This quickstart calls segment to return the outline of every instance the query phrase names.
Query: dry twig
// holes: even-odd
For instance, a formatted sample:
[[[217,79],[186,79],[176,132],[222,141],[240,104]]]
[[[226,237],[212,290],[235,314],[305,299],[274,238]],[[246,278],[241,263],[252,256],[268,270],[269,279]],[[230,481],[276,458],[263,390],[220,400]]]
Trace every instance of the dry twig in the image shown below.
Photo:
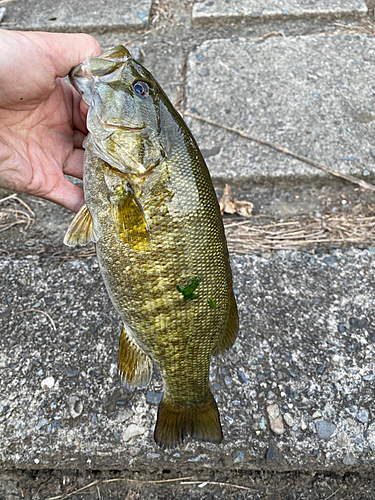
[[[304,248],[314,246],[318,243],[329,245],[336,244],[342,246],[349,244],[373,244],[375,240],[375,216],[367,217],[349,213],[334,214],[330,213],[320,217],[308,216],[300,216],[289,221],[281,222],[274,222],[261,225],[252,220],[248,220],[236,222],[232,218],[223,220],[226,232],[229,251],[241,253],[246,253],[250,251],[263,251]]]
[[[269,37],[272,36],[280,36],[285,37],[285,34],[282,32],[274,31],[269,33],[268,33],[258,38],[258,40],[264,40]]]
[[[25,224],[25,228],[26,230],[35,219],[35,214],[28,204],[18,197],[16,193],[15,193],[0,200],[0,204],[7,202],[11,206],[0,209],[0,232],[6,231],[8,229],[18,224]],[[20,210],[17,203],[23,206],[28,211]],[[12,206],[16,208],[11,208]]]
[[[37,312],[42,314],[46,316],[49,320],[52,326],[54,331],[56,331],[56,327],[55,323],[49,314],[44,311],[37,309],[31,308],[29,309],[23,310],[16,313],[17,315],[28,312]]]
[[[60,500],[65,499],[80,492],[93,486],[98,486],[99,484],[110,483],[114,482],[123,481],[142,484],[154,484],[169,483],[187,480],[192,479],[192,477],[183,477],[185,478],[180,478],[164,480],[150,481],[134,480],[126,478],[119,478],[104,480],[101,481],[97,480],[87,485],[76,490],[72,491],[67,494],[65,493],[61,495],[56,496],[47,498],[46,500]]]
[[[218,485],[222,486],[231,487],[239,489],[248,490],[246,491],[256,492],[257,490],[242,486],[230,483],[226,483],[209,481],[191,481],[187,482],[183,482],[179,484],[183,485],[187,485],[198,484],[198,485],[203,484]]]
[[[122,45],[128,46],[126,45],[131,45],[133,42],[138,40],[148,35],[149,34],[154,32],[162,28],[162,25],[151,30],[147,30],[147,31],[141,34],[137,37],[127,41]]]
[[[65,499],[82,491],[91,487],[92,486],[96,485],[100,482],[97,480],[79,489],[73,491],[67,494],[68,495],[64,494],[52,497],[47,498],[46,500],[58,500]]]
[[[126,481],[135,483],[148,484],[156,484],[169,483],[188,480],[194,478],[192,477],[184,477],[182,478],[178,478],[163,480],[148,481],[136,480],[125,478],[118,478],[106,480],[101,481],[104,483],[107,483],[121,481]]]
[[[334,496],[334,495],[340,491],[342,487],[339,487],[338,489],[329,496],[324,499],[324,500],[328,500]]]
[[[269,141],[255,137],[244,132],[228,126],[220,124],[209,119],[193,114],[184,112],[184,115],[210,124],[215,126],[235,133],[243,137],[253,141],[267,146],[285,154],[293,157],[303,162],[313,166],[334,176],[341,178],[358,185],[365,189],[375,191],[375,186],[351,175],[340,172],[336,169],[334,170],[329,168],[324,165],[299,154],[293,152],[286,148],[277,145]]]
[[[180,486],[193,484],[204,485],[209,484],[213,485],[217,485],[235,488],[254,492],[258,490],[251,489],[247,487],[229,483],[218,482],[201,480],[200,481],[196,480],[192,477],[185,477],[181,478],[177,478],[164,480],[149,481],[137,480],[125,478],[118,478],[99,481],[99,480],[92,482],[85,486],[75,490],[68,493],[67,492],[61,495],[56,496],[47,498],[46,500],[60,500],[65,499],[71,496],[81,492],[95,485],[97,490],[99,500],[101,500],[100,492],[99,487],[100,484],[110,483],[122,481],[141,484],[158,484],[179,483]],[[188,480],[193,479],[193,482]]]

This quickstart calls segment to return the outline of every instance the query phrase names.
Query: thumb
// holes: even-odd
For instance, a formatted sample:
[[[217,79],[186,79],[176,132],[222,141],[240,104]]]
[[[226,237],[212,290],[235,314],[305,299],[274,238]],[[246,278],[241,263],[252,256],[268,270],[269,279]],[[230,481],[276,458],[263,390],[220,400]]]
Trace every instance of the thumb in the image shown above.
[[[56,72],[56,77],[63,77],[67,76],[71,69],[82,62],[90,56],[97,56],[101,54],[101,49],[99,43],[91,36],[87,34],[46,33],[44,32],[22,32],[26,37],[43,51],[49,55]]]

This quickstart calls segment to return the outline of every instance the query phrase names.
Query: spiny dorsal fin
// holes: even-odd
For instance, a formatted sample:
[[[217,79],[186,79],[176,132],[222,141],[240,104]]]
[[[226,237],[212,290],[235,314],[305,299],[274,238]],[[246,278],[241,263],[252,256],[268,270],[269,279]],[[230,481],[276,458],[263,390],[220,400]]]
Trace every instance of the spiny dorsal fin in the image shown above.
[[[233,293],[232,292],[230,300],[230,306],[229,310],[227,323],[225,328],[220,336],[217,344],[212,351],[212,354],[215,355],[222,353],[230,348],[234,343],[236,339],[239,327],[239,321],[238,316],[237,307]]]
[[[223,437],[217,405],[212,393],[210,392],[206,402],[195,405],[183,406],[174,404],[166,399],[164,395],[162,400],[159,405],[157,422],[154,433],[154,439],[159,446],[168,447],[173,447],[182,443],[185,437],[190,436],[201,441],[208,441],[214,443],[220,443]]]
[[[79,246],[83,246],[87,244],[92,241],[93,242],[97,241],[94,234],[92,218],[90,213],[86,205],[83,205],[72,221],[68,229],[64,238],[64,244],[71,247]]]
[[[115,225],[116,232],[121,240],[136,250],[142,250],[149,244],[149,232],[144,212],[141,204],[129,183],[122,182],[116,186],[113,194],[110,197],[110,206],[111,212]]]
[[[136,387],[140,388],[148,385],[152,374],[152,363],[150,357],[143,352],[129,337],[126,331],[126,327],[124,326],[121,333],[119,345],[119,352],[118,361],[119,371],[125,384],[128,389]]]

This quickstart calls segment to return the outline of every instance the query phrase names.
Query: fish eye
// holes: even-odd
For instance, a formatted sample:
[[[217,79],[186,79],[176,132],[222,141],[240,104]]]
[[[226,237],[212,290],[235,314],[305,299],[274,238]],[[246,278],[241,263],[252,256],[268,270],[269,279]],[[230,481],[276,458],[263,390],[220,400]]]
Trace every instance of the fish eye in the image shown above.
[[[142,98],[145,98],[149,96],[150,90],[148,85],[147,84],[147,83],[140,81],[136,81],[132,86],[135,93]]]

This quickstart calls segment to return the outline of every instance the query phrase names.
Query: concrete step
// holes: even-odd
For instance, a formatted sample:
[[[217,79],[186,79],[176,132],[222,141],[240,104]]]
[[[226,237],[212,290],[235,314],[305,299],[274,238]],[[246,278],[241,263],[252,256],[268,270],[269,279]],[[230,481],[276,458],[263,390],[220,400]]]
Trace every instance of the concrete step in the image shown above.
[[[199,0],[194,3],[192,18],[195,24],[201,24],[209,22],[232,22],[238,20],[242,22],[246,19],[250,19],[262,21],[278,18],[285,19],[289,17],[294,18],[325,17],[364,17],[367,13],[367,7],[364,0],[344,0],[327,2],[326,0],[286,0],[288,1],[273,0],[265,2],[261,0],[237,0],[229,2],[225,0]]]
[[[113,478],[115,469],[143,478],[188,475],[256,486],[258,493],[211,485],[152,491],[154,498],[221,498],[230,491],[234,498],[275,498],[295,498],[327,498],[336,491],[371,499],[374,487],[364,477],[374,469],[375,424],[374,389],[374,248],[317,248],[231,255],[241,325],[239,337],[232,351],[213,360],[211,381],[221,414],[225,439],[221,446],[191,442],[175,450],[160,450],[154,443],[152,436],[162,384],[156,373],[148,390],[125,392],[117,373],[117,353],[120,323],[105,290],[92,249],[72,252],[62,246],[62,239],[72,216],[68,211],[44,201],[21,195],[35,213],[35,223],[26,230],[20,224],[0,234],[0,499],[12,500],[21,496],[45,499],[75,482],[73,471],[80,470],[77,488],[93,480],[84,471],[97,470]],[[269,140],[347,173],[375,181],[373,134],[374,39],[369,24],[360,24],[356,19],[371,21],[364,0],[263,2],[250,0],[195,2],[193,7],[174,0],[165,5],[156,1],[152,10],[161,9],[160,18],[149,35],[145,33],[152,2],[109,4],[40,3],[31,11],[26,0],[8,3],[5,20],[11,28],[95,32],[104,49],[127,41],[135,54],[156,76],[174,103],[190,112]],[[254,202],[254,214],[282,218],[292,215],[351,211],[353,206],[365,208],[373,204],[371,194],[325,175],[314,168],[224,130],[186,118],[207,160],[219,197],[225,182],[230,182],[236,197]],[[113,484],[101,494],[106,498],[124,498]],[[101,498],[94,486],[84,498]],[[259,38],[275,30],[290,35]],[[350,493],[340,474],[353,481]],[[278,411],[280,421],[270,423]],[[0,199],[10,193],[0,190]],[[279,471],[279,476],[264,471]]]
[[[130,0],[115,0],[109,3],[90,0],[83,2],[78,2],[74,0],[67,0],[63,2],[57,2],[49,0],[41,0],[35,5],[26,0],[18,0],[6,4],[6,14],[3,20],[5,24],[13,29],[26,30],[59,31],[69,32],[84,31],[101,31],[117,29],[138,29],[147,26],[151,5],[151,0],[139,0],[136,5]]]
[[[232,255],[235,289],[239,308],[241,331],[234,347],[227,355],[213,359],[211,381],[221,414],[225,438],[223,445],[191,443],[173,450],[160,450],[153,442],[153,431],[161,386],[160,377],[154,376],[150,389],[128,392],[123,389],[117,371],[117,351],[120,325],[101,280],[96,258],[74,260],[60,264],[53,258],[42,258],[36,255],[18,259],[1,258],[0,355],[0,468],[124,469],[135,470],[141,468],[179,470],[182,464],[201,469],[270,469],[341,472],[350,468],[360,471],[369,470],[374,466],[375,424],[374,390],[375,354],[374,308],[375,292],[375,255],[366,250],[350,249],[346,251],[318,252],[282,251],[272,256]],[[271,430],[269,414],[273,408],[280,412],[279,424]]]
[[[375,113],[372,82],[375,76],[375,39],[366,35],[321,35],[317,36],[291,37],[273,36],[260,41],[241,39],[206,41],[190,53],[187,66],[186,111],[267,140],[324,164],[328,167],[366,179],[374,179],[375,173],[374,161],[375,151],[373,142]],[[230,132],[189,118],[194,135],[203,151],[214,179],[240,184],[284,181],[295,182],[310,182],[327,175],[318,169]]]

